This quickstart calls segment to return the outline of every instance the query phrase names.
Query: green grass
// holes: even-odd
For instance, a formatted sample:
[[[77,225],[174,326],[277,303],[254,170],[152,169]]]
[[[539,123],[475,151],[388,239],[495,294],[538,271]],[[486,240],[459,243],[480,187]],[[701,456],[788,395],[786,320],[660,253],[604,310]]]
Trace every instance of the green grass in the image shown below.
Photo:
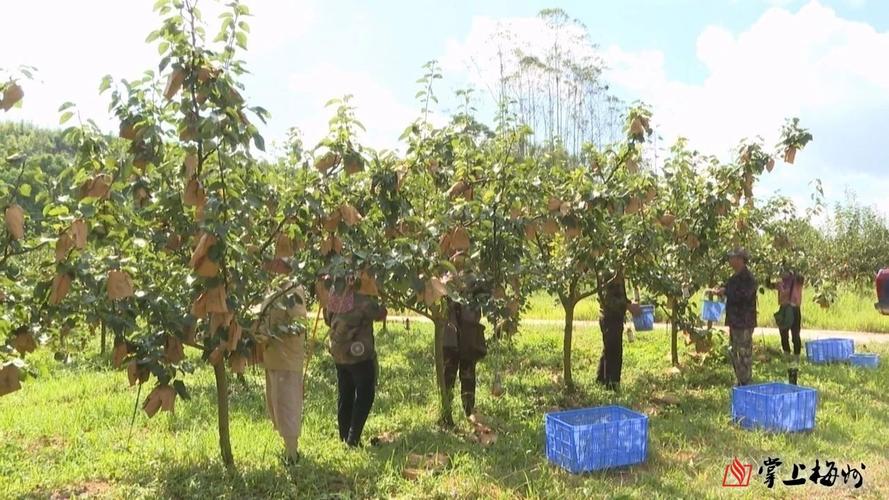
[[[812,301],[812,293],[809,289],[804,292],[804,302],[802,309],[804,329],[814,329],[871,332],[878,333],[889,333],[889,316],[879,314],[874,307],[876,296],[873,289],[862,290],[853,288],[842,288],[838,294],[837,300],[829,309],[824,309]],[[763,326],[774,326],[773,314],[778,308],[776,293],[771,290],[759,297],[759,324]]]
[[[842,288],[838,295],[837,302],[828,309],[823,309],[811,300],[812,293],[804,293],[803,316],[803,329],[809,329],[889,333],[889,316],[880,315],[874,308],[875,296],[871,290],[863,290],[851,288]],[[564,320],[564,312],[557,300],[545,293],[539,292],[529,298],[529,308],[523,317],[529,319]],[[759,296],[758,313],[759,326],[774,327],[773,313],[778,309],[776,293],[768,290]],[[575,319],[588,321],[598,319],[598,305],[594,297],[580,302],[575,311]],[[666,321],[665,312],[659,308],[656,314],[657,321]],[[704,294],[700,294],[697,298],[700,304]]]
[[[499,440],[488,449],[465,439],[466,424],[455,433],[439,431],[434,423],[436,404],[428,325],[417,325],[409,332],[394,327],[379,336],[382,381],[365,437],[392,430],[401,434],[393,443],[351,452],[335,440],[335,382],[329,356],[319,354],[308,386],[301,463],[290,471],[278,464],[279,442],[264,414],[260,373],[248,374],[249,387],[232,388],[232,433],[238,473],[227,476],[217,457],[212,371],[202,365],[189,380],[193,401],[177,401],[175,414],[162,413],[149,420],[139,413],[128,444],[129,426],[136,390],[126,387],[126,374],[105,369],[106,362],[95,357],[60,367],[45,350],[31,359],[41,378],[29,380],[23,390],[0,399],[0,496],[45,498],[55,494],[84,493],[115,498],[337,498],[352,497],[569,498],[608,497],[639,498],[713,498],[728,494],[721,486],[723,470],[733,456],[753,463],[771,456],[812,465],[816,459],[866,465],[864,489],[853,492],[865,498],[889,498],[889,450],[883,437],[889,424],[889,396],[885,391],[889,365],[872,372],[843,366],[803,366],[801,381],[820,390],[817,430],[811,433],[791,435],[744,431],[730,424],[728,413],[732,371],[720,356],[701,363],[682,355],[687,365],[682,374],[668,377],[668,341],[664,332],[639,335],[634,343],[626,343],[623,393],[615,396],[591,383],[601,344],[597,330],[582,326],[576,334],[575,377],[580,387],[575,394],[565,394],[560,387],[560,332],[553,327],[524,328],[509,351],[495,350],[480,367],[480,408],[499,432]],[[618,403],[650,415],[650,449],[648,463],[630,469],[574,476],[548,465],[543,453],[543,414],[556,408]],[[452,465],[438,474],[411,481],[401,476],[408,453],[448,453]],[[854,494],[848,487],[778,487],[772,492],[757,483],[747,490],[731,492],[733,497],[756,498],[764,495],[842,497]],[[758,356],[768,358],[755,366],[755,380],[776,380],[784,375],[774,338],[756,338]],[[503,366],[506,395],[495,400],[488,391],[493,366]],[[651,397],[670,392],[683,399],[677,407],[658,406]],[[868,347],[889,359],[889,350],[875,345]]]

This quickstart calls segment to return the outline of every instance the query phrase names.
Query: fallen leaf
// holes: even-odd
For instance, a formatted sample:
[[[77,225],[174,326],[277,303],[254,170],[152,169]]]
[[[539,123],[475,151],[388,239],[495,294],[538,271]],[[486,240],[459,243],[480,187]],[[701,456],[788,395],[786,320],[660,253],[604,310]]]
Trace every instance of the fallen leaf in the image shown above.
[[[652,401],[659,404],[666,405],[675,406],[680,404],[681,402],[680,398],[675,395],[671,394],[660,394],[652,397]]]
[[[402,472],[402,476],[406,479],[410,481],[415,481],[422,477],[424,473],[422,470],[414,468],[405,468]]]
[[[400,433],[396,432],[391,432],[387,431],[382,433],[381,434],[370,439],[370,444],[373,446],[377,446],[385,444],[390,444],[396,441],[400,437]]]

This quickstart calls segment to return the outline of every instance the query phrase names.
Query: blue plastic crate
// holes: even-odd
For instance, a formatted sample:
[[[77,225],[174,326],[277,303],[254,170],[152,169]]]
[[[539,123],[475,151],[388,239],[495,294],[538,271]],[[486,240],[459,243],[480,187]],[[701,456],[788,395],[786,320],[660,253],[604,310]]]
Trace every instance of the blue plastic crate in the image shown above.
[[[646,460],[648,445],[648,416],[619,406],[605,406],[594,408],[580,409],[546,414],[545,419],[546,441],[546,452],[548,460],[574,474],[641,463]]]
[[[718,322],[722,320],[721,319],[725,311],[725,303],[719,301],[705,300],[702,305],[701,319],[705,321]]]
[[[654,329],[655,313],[655,306],[651,305],[641,305],[641,315],[633,317],[634,327],[636,331],[650,331]]]
[[[870,368],[875,368],[879,367],[880,359],[879,355],[870,353],[857,353],[849,356],[849,361],[852,365]]]
[[[826,338],[806,342],[806,354],[809,361],[817,364],[835,362],[846,362],[850,356],[854,353],[854,341],[851,339],[837,338]]]
[[[742,427],[748,429],[760,429],[777,432],[796,432],[814,429],[818,396],[815,389],[782,383],[765,383],[732,388],[732,419]]]

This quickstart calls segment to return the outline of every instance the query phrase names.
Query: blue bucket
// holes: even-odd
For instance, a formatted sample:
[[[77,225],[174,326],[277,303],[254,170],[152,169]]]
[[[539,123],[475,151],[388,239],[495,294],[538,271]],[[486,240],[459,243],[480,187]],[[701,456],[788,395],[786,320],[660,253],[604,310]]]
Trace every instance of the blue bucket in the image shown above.
[[[704,321],[713,322],[720,322],[725,310],[725,303],[717,301],[706,300],[703,301],[701,317]]]
[[[652,331],[654,326],[655,316],[654,314],[655,310],[655,306],[651,305],[641,305],[641,314],[638,316],[633,316],[633,323],[636,331]]]

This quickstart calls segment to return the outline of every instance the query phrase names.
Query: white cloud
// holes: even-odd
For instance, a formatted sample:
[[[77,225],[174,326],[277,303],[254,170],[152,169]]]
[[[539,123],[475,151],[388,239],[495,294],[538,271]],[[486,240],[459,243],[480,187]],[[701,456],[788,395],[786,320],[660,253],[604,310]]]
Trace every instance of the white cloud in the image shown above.
[[[782,7],[797,3],[784,0],[770,0],[770,6],[753,25],[736,34],[720,26],[709,26],[698,35],[695,55],[705,69],[705,78],[697,84],[671,78],[666,71],[666,57],[685,58],[682,54],[665,54],[659,49],[627,51],[613,44],[600,52],[607,65],[606,80],[628,100],[641,99],[654,107],[654,121],[667,146],[679,135],[689,137],[691,146],[726,159],[740,138],[762,136],[768,146],[775,144],[784,118],[798,115],[815,136],[815,142],[800,155],[796,166],[781,168],[765,180],[761,189],[764,194],[779,190],[798,199],[808,199],[809,181],[820,177],[831,200],[842,199],[846,186],[858,191],[860,201],[888,207],[889,182],[881,176],[886,158],[878,134],[889,108],[889,64],[889,33],[882,33],[865,23],[846,20],[815,0],[792,12]],[[451,71],[468,70],[469,77],[479,86],[488,86],[497,81],[497,45],[491,42],[492,35],[507,26],[528,45],[539,50],[551,43],[539,18],[494,19],[482,17],[474,19],[469,33],[464,40],[449,40],[442,62]],[[487,62],[488,70],[478,71],[469,61]],[[860,0],[846,0],[855,6],[864,3]]]
[[[565,51],[569,51],[578,57],[595,57],[595,53],[588,44],[580,42],[587,36],[584,30],[578,25],[568,25],[559,34],[540,17],[493,18],[484,16],[473,17],[469,33],[465,39],[459,40],[452,38],[447,40],[441,62],[445,74],[458,73],[466,73],[471,83],[481,89],[494,94],[500,78],[500,60],[502,56],[505,67],[513,66],[518,56],[511,48],[516,47],[525,56],[533,56],[543,60],[548,50],[558,41]]]
[[[668,140],[681,134],[691,138],[691,144],[707,152],[725,155],[740,137],[764,136],[767,144],[775,144],[778,129],[784,117],[798,115],[813,132],[816,141],[800,158],[791,178],[771,178],[765,184],[766,189],[789,186],[794,180],[802,190],[812,177],[821,177],[829,187],[836,185],[838,193],[831,193],[831,199],[837,199],[847,185],[859,192],[861,200],[867,203],[882,202],[884,208],[889,182],[874,174],[885,169],[876,129],[872,126],[874,112],[889,110],[889,66],[878,62],[889,59],[889,33],[879,33],[869,24],[842,19],[831,9],[813,0],[794,13],[780,8],[769,9],[748,29],[736,35],[718,26],[709,26],[697,39],[697,56],[708,72],[702,83],[692,85],[668,79],[664,66],[664,55],[659,51],[627,52],[616,46],[607,48],[604,56],[612,68],[607,77],[622,88],[652,104],[660,130]]]
[[[418,110],[403,104],[391,90],[367,73],[354,71],[334,66],[328,63],[297,73],[290,74],[288,88],[299,99],[298,108],[293,110],[293,114],[299,117],[294,124],[305,133],[305,145],[312,147],[327,133],[329,120],[335,112],[335,107],[325,108],[325,103],[334,98],[340,98],[346,95],[352,95],[351,104],[356,107],[356,117],[367,130],[359,135],[359,141],[377,148],[396,148],[399,137],[407,126],[418,116]]]
[[[160,19],[152,10],[152,1],[93,0],[73,1],[43,0],[29,0],[3,3],[3,27],[0,31],[0,67],[7,69],[23,64],[38,67],[37,81],[23,83],[26,93],[22,108],[9,111],[3,119],[30,121],[43,126],[58,126],[58,106],[67,101],[76,102],[85,117],[96,119],[102,126],[111,128],[112,124],[107,110],[108,99],[97,93],[102,76],[109,74],[116,78],[135,78],[147,69],[156,69],[158,58],[155,45],[145,44],[146,35],[160,25]],[[249,22],[251,26],[247,63],[305,34],[314,16],[310,0],[256,2]],[[221,4],[203,1],[199,4],[211,39],[215,36]]]

